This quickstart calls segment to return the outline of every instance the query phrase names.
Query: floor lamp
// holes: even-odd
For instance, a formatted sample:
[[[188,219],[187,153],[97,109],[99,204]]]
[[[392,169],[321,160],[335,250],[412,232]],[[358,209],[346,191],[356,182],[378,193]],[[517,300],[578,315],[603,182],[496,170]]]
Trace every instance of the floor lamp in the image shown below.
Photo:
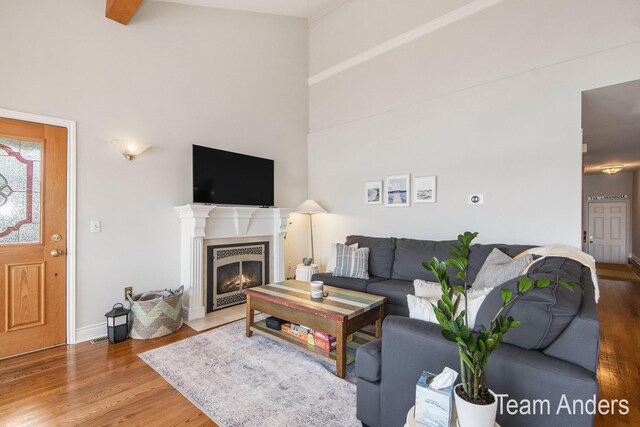
[[[301,213],[309,215],[310,242],[311,244],[311,262],[314,263],[314,254],[313,233],[313,229],[312,218],[313,214],[322,213],[326,213],[326,210],[313,200],[310,199],[305,201],[295,208],[294,212]]]

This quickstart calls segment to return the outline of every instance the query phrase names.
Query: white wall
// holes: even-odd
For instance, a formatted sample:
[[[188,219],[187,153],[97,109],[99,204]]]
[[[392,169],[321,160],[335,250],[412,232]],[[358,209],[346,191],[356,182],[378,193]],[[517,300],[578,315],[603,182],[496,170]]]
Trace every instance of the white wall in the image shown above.
[[[634,1],[570,0],[543,2],[532,0],[505,0],[476,14],[428,34],[310,86],[309,195],[333,213],[317,221],[318,246],[326,253],[329,240],[343,240],[348,233],[439,239],[455,238],[463,230],[479,230],[479,241],[541,244],[556,242],[580,245],[581,215],[581,91],[634,79],[640,74],[640,3]],[[438,203],[393,209],[363,204],[363,183],[399,173],[410,173],[414,176],[438,175]],[[330,43],[335,52],[342,53],[344,45],[354,45],[350,39],[336,40],[321,20],[341,21],[344,5],[310,27],[310,41]],[[310,64],[332,64],[325,51],[315,49],[311,43]],[[485,205],[468,206],[467,195],[474,192],[484,193]],[[366,9],[367,2],[353,2]]]
[[[439,16],[471,2],[471,0],[404,0],[400,1],[378,0],[349,0],[336,10],[320,19],[310,23],[309,45],[310,51],[314,53],[309,57],[309,68],[310,76],[318,73],[365,50],[373,47]]]
[[[607,175],[602,173],[595,175],[585,175],[583,179],[583,230],[588,231],[588,197],[596,196],[619,195],[626,195],[630,198],[626,201],[627,207],[627,251],[632,254],[632,235],[634,228],[632,222],[632,206],[635,200],[633,192],[633,172],[621,172],[613,175]],[[583,244],[583,249],[586,249],[586,244]]]
[[[303,19],[185,6],[160,2],[145,2],[128,27],[104,18],[104,0],[2,0],[0,8],[0,107],[78,121],[78,236],[77,327],[84,328],[102,321],[111,304],[122,300],[123,286],[133,285],[135,292],[179,286],[179,223],[174,207],[191,201],[191,143],[276,159],[276,205],[291,208],[307,197],[306,143],[307,123],[307,22]],[[130,137],[153,144],[153,148],[129,163],[109,144],[110,139]],[[89,234],[89,220],[102,220],[102,234]]]
[[[638,265],[640,265],[640,169],[633,172],[633,198],[632,205],[633,203],[632,212],[632,230],[633,234],[632,241],[632,256]]]

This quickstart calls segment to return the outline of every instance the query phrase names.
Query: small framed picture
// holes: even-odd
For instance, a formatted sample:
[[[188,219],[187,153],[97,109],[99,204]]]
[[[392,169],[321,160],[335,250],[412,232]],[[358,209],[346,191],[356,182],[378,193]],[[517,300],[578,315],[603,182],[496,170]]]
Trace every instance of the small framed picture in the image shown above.
[[[414,183],[414,203],[436,203],[436,176],[428,176],[426,177],[416,177]]]
[[[385,179],[385,207],[403,207],[410,206],[410,175],[407,174],[400,175],[388,176]]]
[[[371,181],[365,183],[365,204],[382,204],[383,193],[382,192],[382,181]]]

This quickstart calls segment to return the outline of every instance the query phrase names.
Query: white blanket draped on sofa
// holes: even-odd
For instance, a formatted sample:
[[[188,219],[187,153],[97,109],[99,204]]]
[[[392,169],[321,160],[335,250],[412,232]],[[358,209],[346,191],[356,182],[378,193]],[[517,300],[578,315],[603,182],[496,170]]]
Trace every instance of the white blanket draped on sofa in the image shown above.
[[[514,260],[530,254],[542,257],[528,265],[522,274],[526,274],[530,267],[541,259],[547,257],[563,257],[571,259],[589,268],[591,272],[591,276],[594,288],[594,295],[596,303],[598,302],[600,294],[596,270],[595,260],[592,256],[573,246],[561,244],[552,244],[529,249],[514,257]]]

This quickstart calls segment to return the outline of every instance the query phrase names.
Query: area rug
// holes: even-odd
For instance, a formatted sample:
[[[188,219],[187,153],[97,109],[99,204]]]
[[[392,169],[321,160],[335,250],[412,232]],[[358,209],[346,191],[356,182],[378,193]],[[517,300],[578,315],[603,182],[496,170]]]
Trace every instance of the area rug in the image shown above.
[[[333,426],[337,427],[362,426],[355,416],[356,406],[355,374],[353,364],[348,366],[346,380],[335,377],[335,367],[325,363],[285,345],[256,334],[249,338],[244,335],[245,321],[239,321],[163,347],[142,353],[138,355],[182,394],[221,427],[244,426]]]
[[[631,265],[625,264],[596,263],[597,277],[600,279],[605,279],[640,283],[640,276],[638,276]]]

